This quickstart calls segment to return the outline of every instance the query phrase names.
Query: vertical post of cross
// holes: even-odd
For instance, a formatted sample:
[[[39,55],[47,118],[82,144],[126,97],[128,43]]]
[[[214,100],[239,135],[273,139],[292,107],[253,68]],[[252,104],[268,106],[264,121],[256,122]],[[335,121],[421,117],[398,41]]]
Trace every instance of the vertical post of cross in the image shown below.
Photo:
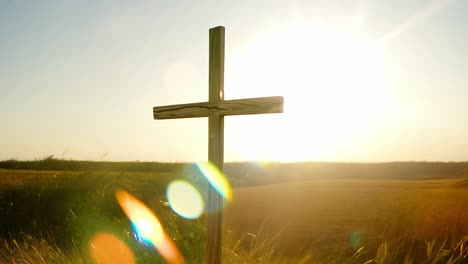
[[[211,28],[209,32],[209,101],[205,102],[162,106],[153,107],[153,114],[155,119],[164,119],[209,117],[208,158],[210,162],[223,172],[224,134],[224,116],[277,113],[283,112],[283,97],[278,96],[270,97],[253,98],[230,100],[224,101],[224,61],[225,39],[225,31],[224,27],[220,26],[215,28]],[[222,260],[222,213],[224,197],[209,184],[208,194],[207,211],[207,244],[206,259],[208,264],[220,264]]]
[[[224,100],[224,59],[225,37],[225,31],[224,27],[220,26],[209,30],[209,103],[218,103]],[[222,209],[221,211],[223,201],[221,197],[214,188],[210,186],[208,193],[208,210],[209,212],[207,222],[207,264],[217,264],[221,263],[222,255]],[[223,155],[224,151],[224,116],[216,112],[212,112],[209,117],[208,160],[222,172],[224,159]]]

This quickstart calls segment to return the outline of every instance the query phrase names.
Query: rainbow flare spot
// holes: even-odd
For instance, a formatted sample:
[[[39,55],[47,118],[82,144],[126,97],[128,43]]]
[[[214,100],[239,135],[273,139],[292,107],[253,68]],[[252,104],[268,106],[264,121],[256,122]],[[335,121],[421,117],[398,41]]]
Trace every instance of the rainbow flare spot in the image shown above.
[[[226,200],[231,201],[233,197],[232,188],[227,179],[219,169],[214,165],[210,162],[197,162],[196,165],[202,174],[207,180],[212,187]]]
[[[131,221],[133,226],[140,237],[146,241],[150,242],[159,252],[164,257],[168,263],[175,264],[180,264],[184,263],[184,259],[175,244],[163,228],[159,220],[144,203],[123,190],[116,190],[116,196],[117,200],[124,212]]]

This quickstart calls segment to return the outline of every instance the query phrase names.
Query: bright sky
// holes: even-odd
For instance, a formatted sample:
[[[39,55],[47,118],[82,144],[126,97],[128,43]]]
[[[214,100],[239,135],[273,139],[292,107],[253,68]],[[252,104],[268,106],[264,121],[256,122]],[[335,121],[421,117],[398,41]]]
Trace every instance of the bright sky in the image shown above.
[[[225,160],[301,160],[366,162],[420,160],[437,161],[455,161],[468,160],[468,54],[468,1],[397,0],[303,1],[217,1],[14,1],[2,0],[0,13],[0,159],[34,159],[52,155],[67,159],[112,160],[196,161],[207,159],[207,118],[154,121],[152,115],[152,106],[206,101],[208,97],[208,28],[223,25],[226,29],[225,99],[281,95],[285,96],[285,114],[225,118]]]

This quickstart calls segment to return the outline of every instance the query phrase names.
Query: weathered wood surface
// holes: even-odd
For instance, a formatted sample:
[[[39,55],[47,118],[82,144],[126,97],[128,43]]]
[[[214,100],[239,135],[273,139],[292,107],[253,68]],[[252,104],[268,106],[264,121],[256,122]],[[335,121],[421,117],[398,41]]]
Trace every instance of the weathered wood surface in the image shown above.
[[[154,107],[153,112],[155,119],[167,119],[186,118],[207,117],[215,113],[222,116],[235,115],[266,114],[269,113],[279,113],[283,112],[283,97],[277,96],[272,97],[250,98],[246,99],[230,100],[215,102],[208,102],[174,105]]]
[[[216,27],[209,30],[209,102],[213,104],[218,104],[224,100],[224,60],[225,38],[225,31],[224,27]],[[212,186],[210,186],[208,196],[208,207],[209,213],[207,219],[207,248],[206,259],[208,264],[222,264],[222,214],[223,202],[222,198]],[[223,173],[224,151],[224,117],[212,111],[209,116],[208,149],[208,159],[213,164]]]

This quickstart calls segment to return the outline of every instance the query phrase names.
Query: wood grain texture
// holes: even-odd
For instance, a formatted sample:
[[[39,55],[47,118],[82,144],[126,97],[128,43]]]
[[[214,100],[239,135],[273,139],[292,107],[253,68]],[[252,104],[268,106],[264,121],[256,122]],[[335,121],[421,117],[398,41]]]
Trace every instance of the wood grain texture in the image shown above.
[[[215,102],[216,103],[209,102],[184,104],[176,105],[153,107],[154,119],[167,119],[186,118],[207,117],[215,113],[222,116],[235,115],[263,114],[272,113],[279,113],[283,112],[283,97],[277,96],[272,97],[266,97],[231,100]]]
[[[225,37],[225,31],[224,27],[216,27],[209,30],[209,104],[219,104],[223,101],[224,91],[224,59]],[[208,209],[209,213],[207,219],[207,246],[206,259],[208,264],[218,264],[222,263],[222,217],[223,199],[218,194],[216,190],[210,185],[208,199]],[[224,153],[224,118],[219,111],[210,111],[208,126],[208,160],[223,173]],[[209,108],[201,108],[204,109],[211,109]]]

